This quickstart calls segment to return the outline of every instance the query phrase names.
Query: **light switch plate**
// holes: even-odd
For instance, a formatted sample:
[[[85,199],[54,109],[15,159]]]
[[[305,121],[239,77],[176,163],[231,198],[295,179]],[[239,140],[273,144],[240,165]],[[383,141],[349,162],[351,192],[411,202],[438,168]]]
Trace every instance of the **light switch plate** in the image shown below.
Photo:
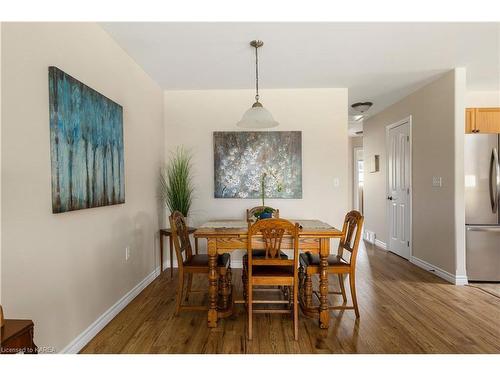
[[[435,187],[442,187],[442,177],[436,176],[434,176],[432,180],[432,186]]]
[[[337,177],[335,177],[333,181],[334,187],[336,188],[340,186],[340,179]]]

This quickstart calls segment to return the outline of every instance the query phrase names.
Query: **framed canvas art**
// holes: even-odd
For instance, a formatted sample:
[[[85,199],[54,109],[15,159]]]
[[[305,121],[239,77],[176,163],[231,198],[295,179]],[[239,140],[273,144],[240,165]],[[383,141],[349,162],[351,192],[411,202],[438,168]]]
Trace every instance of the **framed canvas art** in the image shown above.
[[[260,131],[238,132],[214,132],[214,198],[260,198],[261,194],[262,178],[265,174],[265,198],[280,198],[297,199],[302,198],[302,147],[300,131]]]
[[[52,191],[52,205],[53,213],[58,213],[88,208],[125,203],[124,172],[123,126],[123,110],[121,106],[56,67],[49,67],[49,97]]]

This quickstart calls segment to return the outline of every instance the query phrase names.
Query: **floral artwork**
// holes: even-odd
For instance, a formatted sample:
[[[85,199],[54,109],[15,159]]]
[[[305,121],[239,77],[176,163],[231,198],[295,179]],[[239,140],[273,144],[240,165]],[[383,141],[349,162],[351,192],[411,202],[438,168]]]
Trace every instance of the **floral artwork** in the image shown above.
[[[274,198],[297,199],[302,198],[302,166],[301,131],[263,131],[261,132],[214,132],[214,198],[241,198],[256,199],[261,197],[261,188],[262,176],[265,175],[265,198]]]

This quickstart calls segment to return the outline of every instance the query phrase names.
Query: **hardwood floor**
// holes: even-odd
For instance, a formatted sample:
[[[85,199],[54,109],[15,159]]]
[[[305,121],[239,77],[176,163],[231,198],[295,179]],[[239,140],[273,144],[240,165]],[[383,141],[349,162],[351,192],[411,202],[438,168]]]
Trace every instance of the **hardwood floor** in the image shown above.
[[[221,320],[217,329],[208,329],[205,312],[187,312],[174,318],[176,281],[170,281],[166,271],[138,296],[83,349],[80,353],[500,353],[500,299],[492,294],[475,287],[452,285],[397,256],[368,244],[360,247],[357,272],[357,289],[361,317],[356,323],[353,311],[332,311],[330,329],[320,330],[316,321],[300,315],[299,340],[294,342],[292,319],[289,315],[273,314],[257,315],[254,319],[254,341],[246,341],[246,313],[241,305],[237,306],[235,315],[228,319]],[[239,270],[233,270],[233,279],[238,297],[241,293],[241,279]],[[206,286],[207,280],[201,276],[194,283],[195,290]],[[203,302],[206,296],[192,296],[195,303]],[[329,297],[332,303],[341,301],[334,294]],[[336,277],[330,277],[330,283],[337,287]]]

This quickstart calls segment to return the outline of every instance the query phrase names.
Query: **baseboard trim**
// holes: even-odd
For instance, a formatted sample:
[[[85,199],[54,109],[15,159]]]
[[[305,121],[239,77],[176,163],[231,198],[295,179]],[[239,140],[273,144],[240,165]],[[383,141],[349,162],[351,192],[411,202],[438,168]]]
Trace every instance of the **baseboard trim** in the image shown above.
[[[70,343],[59,352],[62,354],[76,354],[93,338],[120,312],[143,290],[159,275],[159,267],[158,267],[148,275],[105,312]]]
[[[468,283],[468,277],[466,276],[455,276],[455,285],[462,285],[460,286],[467,285]]]
[[[423,269],[430,272],[454,285],[467,285],[468,281],[466,276],[457,276],[452,274],[421,259],[414,256],[410,256],[410,262]]]
[[[170,267],[170,260],[166,259],[168,260],[164,261],[163,266],[164,271],[165,269],[169,269]],[[176,260],[173,262],[174,268],[177,268],[178,266],[178,264]]]
[[[387,244],[378,239],[375,239],[375,246],[376,246],[382,249],[383,250],[387,251]]]

